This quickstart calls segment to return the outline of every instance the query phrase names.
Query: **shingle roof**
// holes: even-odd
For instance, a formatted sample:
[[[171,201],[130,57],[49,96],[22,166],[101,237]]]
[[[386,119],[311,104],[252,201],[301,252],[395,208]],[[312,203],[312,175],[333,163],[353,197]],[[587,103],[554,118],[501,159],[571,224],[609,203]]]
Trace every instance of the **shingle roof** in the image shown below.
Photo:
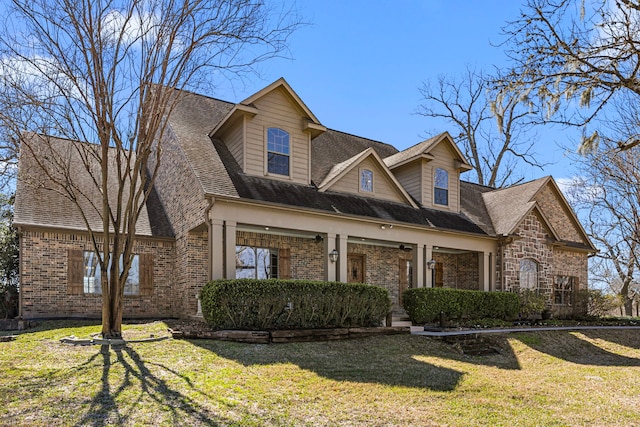
[[[169,122],[170,126],[185,154],[204,193],[237,196],[233,185],[226,174],[219,172],[224,170],[224,166],[212,144],[209,133],[226,115],[233,108],[234,104],[205,96],[187,93],[179,102],[170,116]]]
[[[398,152],[384,159],[386,165],[391,168],[398,164],[406,161],[422,154],[427,151],[446,134],[442,133],[412,146],[400,152]]]
[[[318,191],[317,185],[332,173],[340,173],[340,165],[347,166],[365,150],[372,149],[390,166],[399,164],[423,153],[443,138],[444,133],[422,142],[401,152],[388,144],[329,129],[311,140],[311,186],[244,174],[224,143],[209,137],[212,130],[229,114],[236,104],[191,93],[183,93],[183,97],[169,118],[170,129],[184,153],[193,171],[203,196],[208,195],[238,198],[328,212],[402,222],[442,229],[492,236],[510,233],[535,203],[532,198],[550,178],[543,178],[505,189],[495,189],[461,181],[460,186],[461,213],[455,213],[365,197],[328,191]],[[39,181],[43,179],[27,153],[23,153],[20,164],[15,211],[15,224],[20,225],[34,225],[84,229],[84,223],[71,202],[53,191],[44,189]],[[156,192],[152,191],[137,227],[138,234],[153,236],[172,236],[173,232]],[[78,155],[72,150],[67,154],[71,172],[81,178],[89,199],[99,197],[99,191],[88,184],[87,174],[72,157]],[[95,228],[102,224],[96,211],[88,219]],[[55,140],[59,144],[73,146],[67,141]]]
[[[30,135],[27,144],[21,147],[14,213],[14,224],[18,226],[43,226],[79,230],[87,229],[80,210],[70,198],[64,196],[65,192],[62,187],[54,182],[66,177],[60,172],[61,168],[51,166],[55,164],[67,168],[68,176],[67,184],[76,198],[92,230],[99,231],[103,229],[101,215],[101,192],[98,185],[93,182],[92,174],[100,183],[99,164],[95,159],[95,167],[90,175],[85,165],[92,162],[84,162],[81,157],[87,153],[86,149],[97,146],[56,138],[45,138],[35,135]],[[144,236],[171,237],[173,233],[156,194],[153,190],[147,203],[143,208],[136,225],[136,234]],[[34,152],[46,166],[47,170],[55,171],[50,178],[34,159]],[[115,174],[109,174],[108,188],[115,188],[117,184]],[[111,198],[110,203],[115,207],[115,198]]]
[[[534,196],[550,178],[544,177],[529,182],[506,188],[483,193],[482,196],[487,211],[492,221],[496,235],[506,235],[512,232],[517,225],[522,219],[535,205]]]
[[[495,188],[480,185],[464,181],[460,181],[460,204],[461,212],[465,214],[469,219],[475,223],[489,235],[494,235],[495,232],[491,218],[488,212],[483,199],[483,194],[489,192],[496,191]]]
[[[311,173],[312,182],[317,185],[321,183],[334,166],[356,156],[363,151],[369,148],[373,148],[378,154],[383,159],[398,152],[396,148],[388,144],[352,135],[334,130],[329,129],[311,141],[311,154],[312,158]]]
[[[303,185],[244,174],[224,143],[220,141],[214,141],[215,146],[221,158],[225,164],[230,177],[240,197],[257,201],[324,211],[339,214],[359,216],[406,223],[471,233],[486,234],[483,230],[471,221],[463,214],[454,213],[424,208],[414,208],[408,205],[394,202],[329,191],[325,192],[319,192],[314,185]]]

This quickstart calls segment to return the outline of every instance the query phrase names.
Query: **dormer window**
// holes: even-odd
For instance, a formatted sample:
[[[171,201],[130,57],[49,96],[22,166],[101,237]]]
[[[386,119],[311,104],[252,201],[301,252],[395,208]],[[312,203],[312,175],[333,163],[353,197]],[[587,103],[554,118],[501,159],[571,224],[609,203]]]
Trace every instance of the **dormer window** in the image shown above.
[[[267,133],[267,169],[268,173],[289,176],[290,166],[290,138],[289,133],[279,128],[268,128]]]
[[[366,169],[362,169],[360,172],[360,191],[363,192],[373,192],[373,172],[370,170]]]
[[[448,206],[448,179],[449,173],[445,170],[440,168],[436,168],[435,172],[434,187],[434,203],[440,205]]]

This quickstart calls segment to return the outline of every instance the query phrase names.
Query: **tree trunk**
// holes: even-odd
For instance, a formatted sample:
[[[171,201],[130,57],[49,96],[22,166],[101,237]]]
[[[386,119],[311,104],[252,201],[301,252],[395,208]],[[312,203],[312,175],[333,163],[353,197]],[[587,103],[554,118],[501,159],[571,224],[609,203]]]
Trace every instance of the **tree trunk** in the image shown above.
[[[625,297],[624,300],[624,308],[625,316],[633,317],[633,300],[627,297]]]
[[[103,285],[102,312],[102,337],[106,339],[118,339],[122,338],[122,326],[123,304],[116,277],[115,281],[110,279],[106,285],[109,293],[105,295],[105,288]]]

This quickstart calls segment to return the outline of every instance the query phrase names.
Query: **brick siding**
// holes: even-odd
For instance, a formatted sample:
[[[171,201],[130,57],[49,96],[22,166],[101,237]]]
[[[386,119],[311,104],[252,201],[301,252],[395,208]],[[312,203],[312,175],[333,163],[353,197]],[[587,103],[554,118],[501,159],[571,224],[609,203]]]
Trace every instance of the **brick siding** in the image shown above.
[[[68,295],[67,271],[68,249],[94,250],[88,234],[60,232],[22,230],[21,239],[21,285],[22,315],[26,318],[67,317],[78,317],[99,318],[101,314],[101,296],[90,294]],[[124,296],[124,317],[165,317],[174,315],[173,305],[174,293],[172,274],[174,270],[174,246],[172,242],[162,240],[142,239],[135,243],[134,253],[153,253],[153,290],[150,296]]]
[[[479,254],[474,252],[455,254],[433,252],[433,259],[437,262],[443,264],[443,287],[450,288],[470,290],[480,290],[479,261]]]
[[[263,233],[255,233],[239,231],[236,234],[236,244],[240,246],[247,246],[274,249],[282,249],[286,248],[290,249],[291,254],[291,278],[302,280],[324,280],[324,260],[326,256],[323,242],[315,242],[315,239],[292,236],[281,236]]]
[[[379,246],[357,244],[349,243],[347,247],[348,253],[355,254],[364,255],[365,259],[365,283],[386,288],[389,292],[391,301],[394,307],[400,307],[399,282],[400,278],[399,263],[399,259],[412,259],[412,253],[403,251],[398,248]]]

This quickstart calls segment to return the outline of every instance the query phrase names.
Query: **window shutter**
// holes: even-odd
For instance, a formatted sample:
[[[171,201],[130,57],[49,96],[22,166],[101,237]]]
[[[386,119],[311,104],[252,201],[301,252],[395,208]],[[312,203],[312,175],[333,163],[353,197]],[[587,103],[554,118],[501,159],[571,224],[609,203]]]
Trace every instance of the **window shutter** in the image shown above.
[[[153,291],[153,253],[143,253],[139,255],[139,269],[140,291],[140,296],[147,296],[152,295]]]
[[[290,248],[282,248],[278,250],[278,278],[287,279],[291,279],[291,261]]]
[[[84,270],[83,251],[69,249],[68,252],[67,275],[67,293],[71,295],[81,295],[84,291]]]

